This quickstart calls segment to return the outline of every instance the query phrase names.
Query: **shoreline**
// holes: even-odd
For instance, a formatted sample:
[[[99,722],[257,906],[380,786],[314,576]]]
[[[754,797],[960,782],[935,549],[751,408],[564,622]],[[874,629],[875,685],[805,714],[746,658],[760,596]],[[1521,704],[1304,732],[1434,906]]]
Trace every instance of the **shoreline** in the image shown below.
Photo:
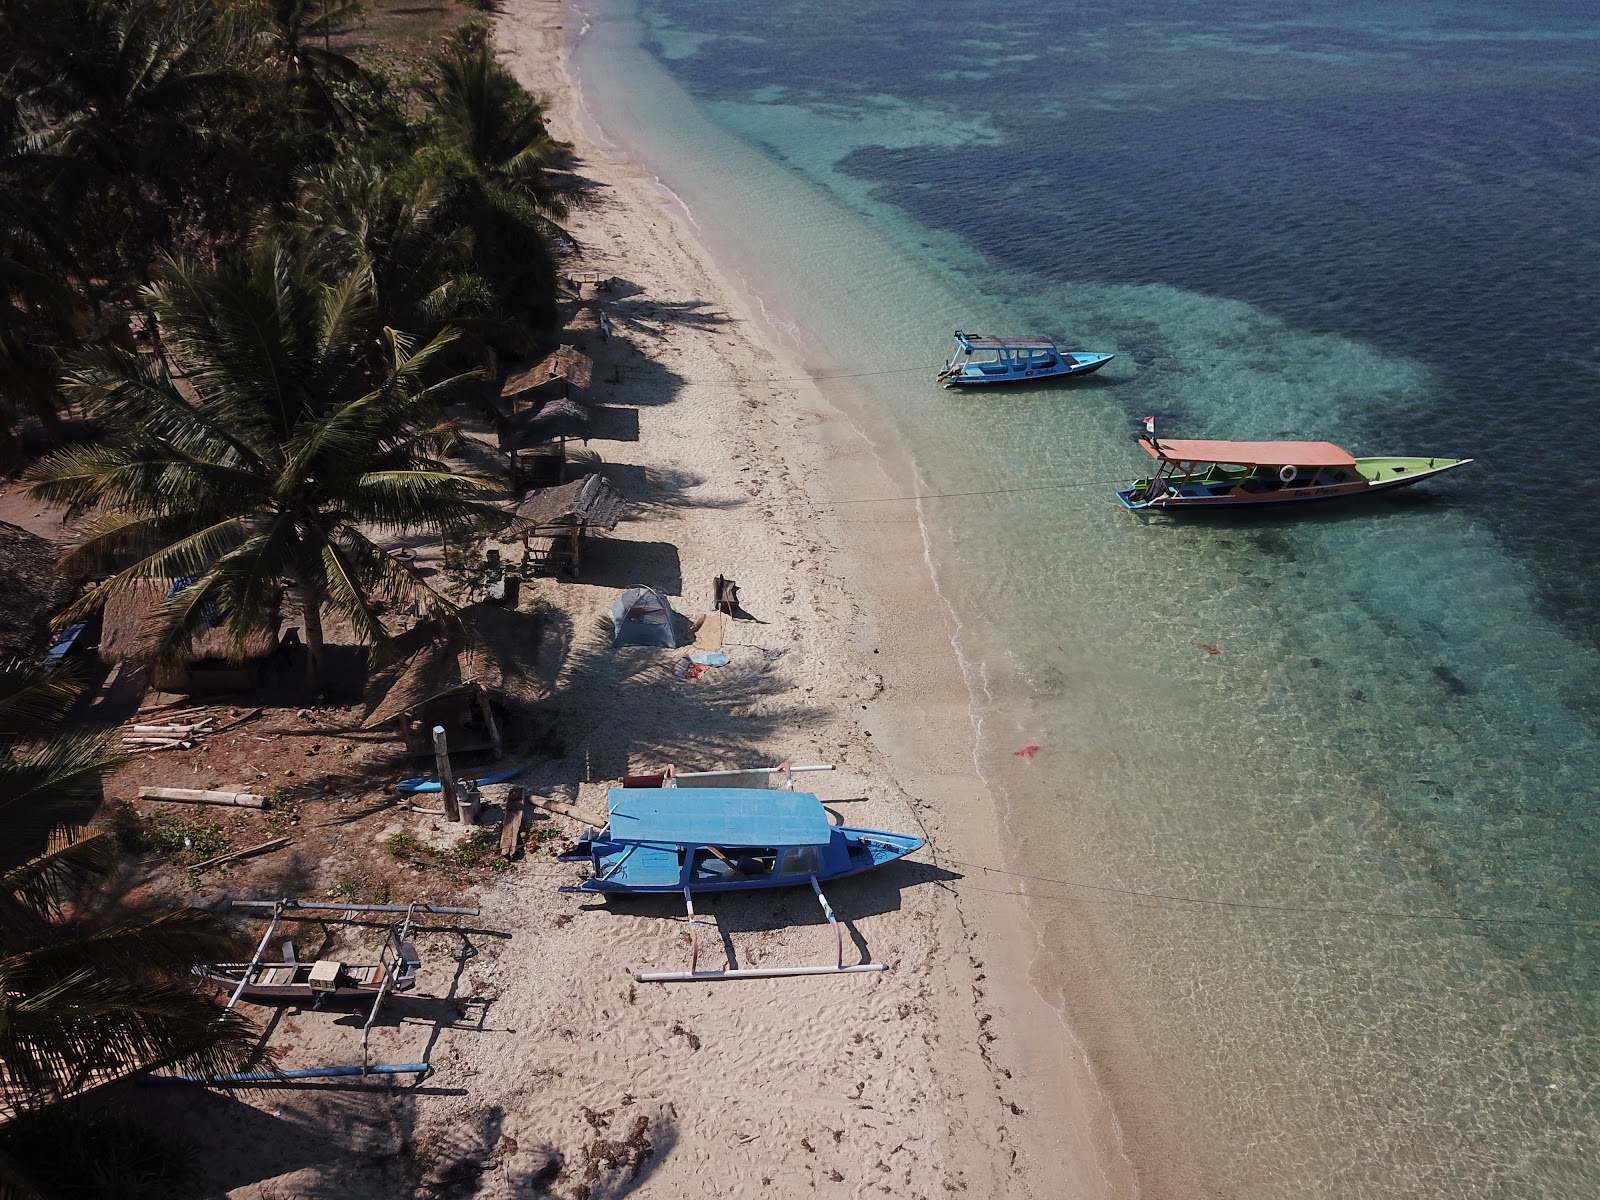
[[[582,176],[599,179],[658,245],[641,238],[630,246],[630,266],[661,247],[657,214],[671,226],[676,250],[694,259],[718,304],[739,317],[735,334],[755,357],[779,364],[778,379],[804,379],[786,399],[801,423],[800,517],[820,529],[826,566],[852,607],[845,668],[879,678],[853,722],[877,749],[874,766],[889,775],[930,841],[929,858],[936,863],[954,847],[967,860],[1005,862],[996,800],[977,771],[974,688],[956,648],[956,617],[938,590],[923,516],[852,521],[848,532],[826,502],[829,496],[906,495],[918,490],[908,454],[875,442],[797,363],[797,338],[780,324],[741,271],[736,285],[701,239],[692,211],[666,183],[630,156],[622,139],[602,127],[586,107],[571,60],[573,31],[558,26],[582,22],[581,37],[592,29],[589,18],[565,1],[509,5],[496,24],[496,45],[529,87],[551,99],[552,133],[575,144]],[[954,1084],[946,1093],[952,1129],[999,1120],[993,1143],[968,1142],[986,1157],[994,1194],[1014,1194],[1021,1183],[1034,1195],[1138,1195],[1114,1115],[1062,1013],[1047,1003],[1030,978],[1036,947],[1025,934],[1036,929],[1023,900],[1012,891],[960,892],[946,887],[938,916],[943,950],[965,949],[940,967],[946,994],[933,1023],[971,1022],[978,1051],[950,1049],[934,1072]],[[938,614],[926,628],[893,621],[893,613]],[[580,209],[571,223],[581,242],[586,213]],[[530,37],[555,37],[540,49],[528,46]]]

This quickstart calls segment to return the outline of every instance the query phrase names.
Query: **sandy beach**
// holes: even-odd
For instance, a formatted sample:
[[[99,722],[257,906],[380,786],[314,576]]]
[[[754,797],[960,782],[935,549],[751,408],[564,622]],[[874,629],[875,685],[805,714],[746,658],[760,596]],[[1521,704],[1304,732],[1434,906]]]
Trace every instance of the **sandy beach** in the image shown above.
[[[374,1061],[432,1063],[424,1082],[377,1092],[314,1087],[229,1096],[150,1091],[208,1148],[215,1193],[232,1197],[527,1196],[1117,1196],[1137,1194],[1114,1119],[1070,1033],[1028,983],[1033,937],[1017,879],[953,864],[1004,864],[1002,821],[972,764],[968,690],[950,643],[950,619],[932,584],[913,505],[869,505],[841,516],[840,499],[906,495],[915,485],[812,386],[759,315],[759,299],[735,288],[690,236],[691,224],[657,183],[590,127],[564,55],[583,18],[554,0],[509,0],[496,21],[497,48],[525,84],[549,100],[552,133],[571,142],[592,198],[568,222],[578,249],[565,268],[617,281],[605,292],[582,286],[564,338],[593,356],[597,435],[582,451],[632,502],[628,519],[591,547],[580,582],[528,582],[519,605],[547,615],[540,656],[550,695],[541,705],[560,757],[533,757],[524,784],[593,812],[622,774],[674,763],[682,771],[794,762],[835,763],[836,771],[802,778],[846,824],[922,833],[930,843],[911,863],[832,886],[828,896],[847,930],[846,959],[887,962],[884,974],[671,985],[634,983],[635,969],[686,969],[689,940],[681,903],[596,903],[554,890],[584,873],[540,850],[480,892],[481,915],[459,928],[431,922],[416,941],[425,963],[415,996],[398,998],[372,1032]],[[826,963],[833,939],[811,893],[798,890],[709,900],[701,911],[702,966]],[[723,645],[730,664],[691,681],[674,677],[672,651],[612,648],[602,617],[621,588],[650,583],[688,617],[709,609],[716,574],[737,579],[749,619],[729,623]],[[293,1010],[273,1019],[270,1042],[284,1066],[349,1060],[362,1018]],[[403,831],[426,841],[454,836],[424,815],[370,817],[358,836],[371,847]]]

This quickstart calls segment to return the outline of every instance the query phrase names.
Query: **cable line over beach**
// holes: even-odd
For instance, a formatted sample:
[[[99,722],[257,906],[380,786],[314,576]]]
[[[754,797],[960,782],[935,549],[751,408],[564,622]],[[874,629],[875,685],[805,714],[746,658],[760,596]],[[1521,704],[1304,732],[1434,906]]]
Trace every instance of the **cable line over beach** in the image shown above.
[[[1600,922],[1565,921],[1530,916],[1500,915],[1478,917],[1445,913],[1419,913],[1396,910],[1374,910],[1282,904],[1253,901],[1189,896],[1096,884],[1009,870],[952,858],[942,858],[943,863],[1010,878],[1054,884],[1083,891],[1161,901],[1169,904],[1225,908],[1298,916],[1336,916],[1422,922],[1446,922],[1477,925],[1521,925],[1591,931],[1600,930]],[[1005,893],[1032,899],[1067,899],[1063,897],[1022,891]]]

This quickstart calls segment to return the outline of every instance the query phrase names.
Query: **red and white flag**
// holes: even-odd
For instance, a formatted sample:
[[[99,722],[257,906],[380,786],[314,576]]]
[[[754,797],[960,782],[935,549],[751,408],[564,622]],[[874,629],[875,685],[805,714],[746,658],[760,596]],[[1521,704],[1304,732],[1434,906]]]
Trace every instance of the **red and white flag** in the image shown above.
[[[1142,418],[1143,425],[1147,433],[1153,435],[1155,434],[1155,421],[1156,419],[1154,415],[1149,415]]]

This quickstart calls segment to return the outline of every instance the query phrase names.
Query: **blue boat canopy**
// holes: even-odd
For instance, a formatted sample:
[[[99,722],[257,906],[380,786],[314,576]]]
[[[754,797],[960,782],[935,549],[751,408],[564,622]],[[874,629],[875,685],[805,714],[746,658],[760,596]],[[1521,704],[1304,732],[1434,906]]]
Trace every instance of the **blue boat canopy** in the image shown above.
[[[609,791],[610,840],[673,844],[681,846],[752,846],[775,847],[828,844],[832,829],[820,801],[814,794],[765,789],[615,788]]]

